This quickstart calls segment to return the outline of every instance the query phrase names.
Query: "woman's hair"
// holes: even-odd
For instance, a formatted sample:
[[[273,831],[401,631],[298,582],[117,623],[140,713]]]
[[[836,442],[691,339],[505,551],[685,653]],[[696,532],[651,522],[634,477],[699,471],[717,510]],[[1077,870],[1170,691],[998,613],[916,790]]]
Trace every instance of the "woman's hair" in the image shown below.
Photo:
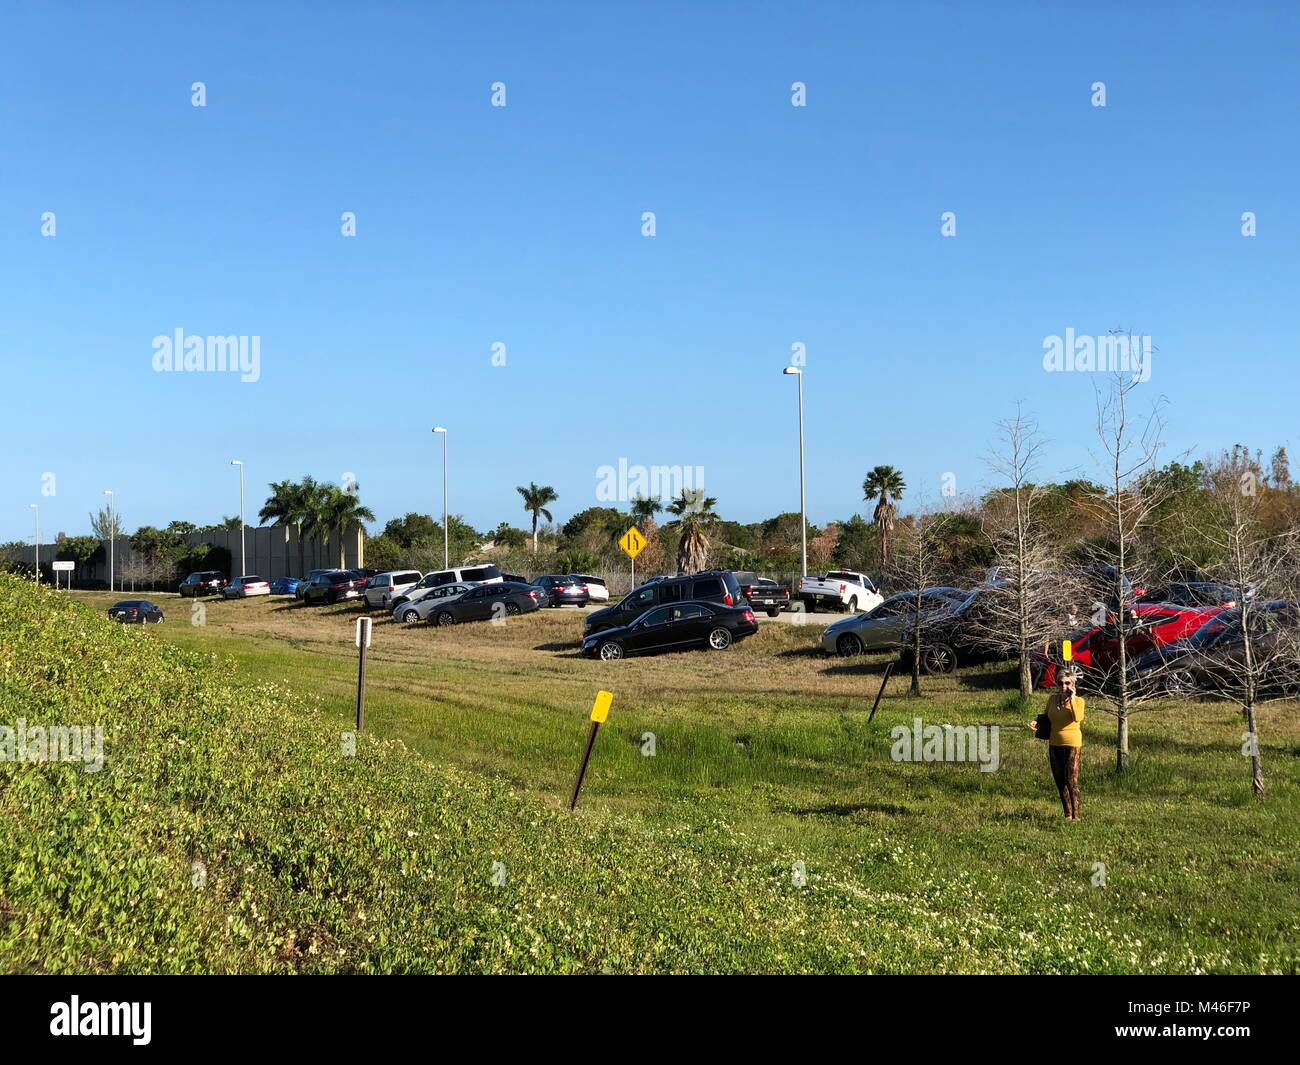
[[[1078,683],[1080,676],[1079,670],[1073,666],[1067,666],[1060,671],[1058,675],[1058,683],[1068,680]]]

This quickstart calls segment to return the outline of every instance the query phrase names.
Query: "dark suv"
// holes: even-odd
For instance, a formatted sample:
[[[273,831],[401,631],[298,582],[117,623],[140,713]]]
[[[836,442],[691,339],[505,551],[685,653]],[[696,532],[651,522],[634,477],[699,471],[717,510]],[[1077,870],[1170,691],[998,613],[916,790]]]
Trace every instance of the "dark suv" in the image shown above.
[[[350,571],[337,570],[321,574],[306,583],[303,594],[303,602],[307,605],[312,605],[317,603],[334,604],[344,600],[358,599],[362,594],[358,587],[359,582]]]
[[[179,594],[183,597],[199,597],[209,595],[221,594],[228,583],[223,574],[218,571],[202,571],[189,574],[178,586]]]
[[[617,603],[587,615],[584,625],[584,635],[630,624],[648,610],[660,605],[689,601],[707,601],[729,606],[744,605],[745,601],[734,573],[728,570],[715,570],[688,575],[658,578],[635,589]]]

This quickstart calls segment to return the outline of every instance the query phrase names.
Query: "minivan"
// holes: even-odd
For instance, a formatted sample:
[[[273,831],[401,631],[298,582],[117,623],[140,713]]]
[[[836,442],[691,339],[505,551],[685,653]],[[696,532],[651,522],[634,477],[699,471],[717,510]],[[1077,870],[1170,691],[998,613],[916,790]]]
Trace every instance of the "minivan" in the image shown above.
[[[491,564],[460,567],[428,573],[409,589],[391,599],[390,607],[395,608],[409,602],[418,601],[429,589],[453,583],[470,583],[481,584],[500,583],[503,579],[497,566]]]
[[[363,592],[366,606],[371,608],[388,607],[397,598],[416,586],[422,578],[422,574],[416,570],[384,571],[369,578]]]
[[[726,606],[736,606],[744,603],[739,584],[733,572],[728,570],[713,570],[694,574],[660,578],[636,588],[617,603],[587,615],[584,625],[584,635],[630,624],[646,611],[656,606],[687,601],[703,601],[720,603]]]

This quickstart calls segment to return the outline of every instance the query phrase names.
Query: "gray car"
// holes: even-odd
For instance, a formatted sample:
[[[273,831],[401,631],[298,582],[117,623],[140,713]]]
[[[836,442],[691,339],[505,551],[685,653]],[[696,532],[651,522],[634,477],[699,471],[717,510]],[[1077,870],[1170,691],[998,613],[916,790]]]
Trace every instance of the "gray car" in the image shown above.
[[[900,649],[904,632],[915,615],[915,593],[904,592],[889,597],[869,612],[839,620],[824,629],[821,644],[823,651],[843,656]],[[922,593],[921,612],[923,618],[951,610],[970,596],[970,592],[948,587],[925,588]]]

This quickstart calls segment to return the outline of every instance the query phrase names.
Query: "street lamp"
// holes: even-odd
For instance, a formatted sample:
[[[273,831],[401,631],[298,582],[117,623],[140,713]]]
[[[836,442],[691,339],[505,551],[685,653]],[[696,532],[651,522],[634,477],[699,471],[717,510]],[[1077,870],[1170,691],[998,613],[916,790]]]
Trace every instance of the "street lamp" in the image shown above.
[[[34,510],[35,524],[35,565],[36,583],[40,584],[40,535],[39,512],[39,506],[35,503],[28,505]]]
[[[443,427],[436,427],[431,431],[442,436],[443,448],[443,515],[444,537],[444,569],[449,569],[449,549],[447,463],[448,435],[447,429]]]
[[[783,374],[796,376],[798,380],[800,481],[801,509],[801,554],[802,564],[801,575],[806,576],[808,572],[807,561],[807,539],[806,498],[804,452],[804,422],[803,377],[801,368],[791,366],[784,368]]]
[[[104,490],[104,494],[109,496],[110,532],[110,569],[109,592],[113,591],[114,579],[114,566],[116,521],[115,498],[113,490]]]
[[[246,564],[245,540],[244,505],[245,500],[244,479],[244,465],[241,460],[231,460],[231,465],[238,466],[240,475],[240,509],[241,547],[241,575],[246,575],[248,572]]]

